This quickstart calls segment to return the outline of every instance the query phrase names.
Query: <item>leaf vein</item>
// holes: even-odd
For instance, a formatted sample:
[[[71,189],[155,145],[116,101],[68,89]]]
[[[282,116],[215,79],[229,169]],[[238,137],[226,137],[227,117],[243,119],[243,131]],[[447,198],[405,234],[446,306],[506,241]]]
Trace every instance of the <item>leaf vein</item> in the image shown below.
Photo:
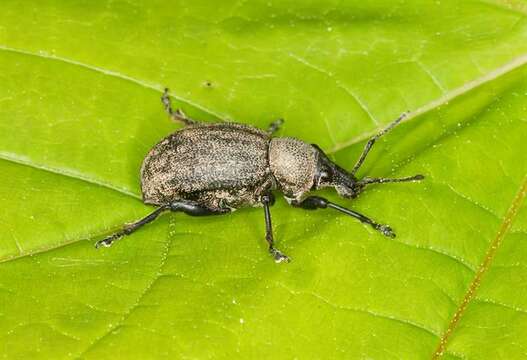
[[[337,79],[335,77],[333,73],[313,64],[312,64],[305,59],[296,55],[292,53],[289,53],[288,56],[312,70],[320,73],[324,75],[335,82],[336,87],[340,89],[353,99],[372,121],[376,125],[380,124],[379,123],[361,99],[350,89],[344,85]]]
[[[0,151],[0,160],[33,168],[39,170],[70,178],[109,189],[136,199],[141,199],[140,196],[126,188],[116,186],[108,182],[102,181],[73,170],[61,168],[55,168],[35,163],[30,160],[15,154]]]
[[[294,295],[307,295],[312,297],[323,303],[328,306],[337,309],[370,315],[371,316],[382,319],[396,322],[405,325],[413,327],[423,331],[436,337],[439,337],[439,334],[421,324],[415,322],[407,319],[402,319],[390,314],[383,314],[372,310],[335,304],[322,296],[314,292],[305,292],[295,291],[287,287],[278,281],[277,285],[285,289]]]
[[[505,308],[519,313],[526,314],[527,314],[527,310],[522,308],[493,300],[491,299],[478,297],[473,300],[482,303]]]
[[[158,84],[140,79],[138,79],[120,72],[81,62],[73,59],[49,54],[44,52],[37,53],[23,49],[13,48],[4,45],[0,45],[0,51],[4,51],[27,56],[33,56],[49,60],[62,62],[73,66],[77,66],[86,69],[108,76],[121,79],[122,80],[133,83],[142,87],[162,93],[165,87],[164,85]],[[229,117],[224,114],[220,114],[204,106],[184,97],[171,93],[170,96],[180,102],[185,103],[204,112],[211,116],[221,119],[225,119]]]
[[[527,64],[527,54],[523,54],[509,62],[491,71],[480,77],[470,81],[444,94],[438,98],[427,103],[410,113],[402,122],[407,122],[412,120],[423,114],[431,111],[443,105],[464,94],[511,72]],[[348,141],[337,144],[332,148],[327,151],[328,155],[339,151],[370,138],[378,133],[383,129],[385,125],[381,126],[369,132],[365,132],[353,138]]]
[[[165,241],[165,248],[162,254],[160,262],[157,271],[154,275],[152,279],[147,285],[141,294],[134,303],[130,306],[116,323],[115,325],[109,327],[103,334],[98,337],[93,341],[83,350],[74,358],[79,358],[95,347],[104,339],[109,336],[116,332],[115,331],[123,326],[125,322],[135,310],[141,306],[141,302],[154,286],[163,275],[162,270],[167,262],[169,250],[172,242],[172,238],[168,237],[167,241]]]
[[[525,176],[516,195],[512,200],[511,204],[504,218],[496,236],[490,245],[485,256],[463,298],[461,303],[456,310],[447,328],[441,337],[438,347],[432,356],[432,359],[437,359],[444,355],[450,337],[456,328],[468,305],[474,298],[484,275],[489,268],[506,235],[509,231],[515,218],[518,213],[527,193],[527,176]]]

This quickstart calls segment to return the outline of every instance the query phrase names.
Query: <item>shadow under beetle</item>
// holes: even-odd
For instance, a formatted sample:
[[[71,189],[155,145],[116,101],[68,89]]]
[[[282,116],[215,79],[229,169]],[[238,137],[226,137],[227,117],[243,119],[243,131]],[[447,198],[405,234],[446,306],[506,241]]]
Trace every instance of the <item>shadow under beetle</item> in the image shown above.
[[[273,190],[280,190],[290,205],[309,210],[332,208],[368,224],[386,236],[394,238],[395,234],[389,226],[380,224],[359,213],[336,204],[318,196],[305,196],[309,191],[333,186],[342,198],[356,198],[367,184],[423,180],[422,175],[400,178],[367,178],[357,179],[355,175],[377,139],[392,129],[404,118],[405,113],[368,141],[362,153],[351,171],[347,171],[331,161],[318,146],[290,137],[272,137],[283,122],[282,118],[273,122],[266,131],[251,126],[235,123],[202,123],[189,118],[181,111],[172,109],[166,88],[161,101],[172,120],[183,123],[185,127],[168,136],[152,148],[144,160],[141,169],[141,185],[144,204],[159,206],[156,210],[137,222],[124,225],[122,230],[96,243],[96,247],[109,246],[116,240],[135,231],[144,225],[153,221],[164,211],[180,211],[193,216],[219,215],[228,213],[243,206],[263,206],[266,226],[266,239],[269,245],[269,251],[276,262],[289,261],[288,257],[274,247],[270,209],[274,202]]]

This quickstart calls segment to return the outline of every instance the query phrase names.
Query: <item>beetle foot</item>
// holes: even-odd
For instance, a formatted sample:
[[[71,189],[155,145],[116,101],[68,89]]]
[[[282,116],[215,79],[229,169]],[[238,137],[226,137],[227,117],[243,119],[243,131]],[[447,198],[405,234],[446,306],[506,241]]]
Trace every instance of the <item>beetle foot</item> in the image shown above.
[[[391,238],[395,238],[396,236],[396,235],[393,231],[390,226],[386,225],[380,225],[378,224],[375,228],[379,231],[384,235]]]
[[[277,249],[273,247],[272,247],[268,249],[270,250],[269,251],[273,257],[275,262],[278,263],[285,262],[287,263],[291,261],[291,259],[287,256]]]
[[[95,244],[95,248],[97,249],[103,247],[110,247],[113,243],[113,242],[123,236],[119,234],[115,234],[96,242]]]

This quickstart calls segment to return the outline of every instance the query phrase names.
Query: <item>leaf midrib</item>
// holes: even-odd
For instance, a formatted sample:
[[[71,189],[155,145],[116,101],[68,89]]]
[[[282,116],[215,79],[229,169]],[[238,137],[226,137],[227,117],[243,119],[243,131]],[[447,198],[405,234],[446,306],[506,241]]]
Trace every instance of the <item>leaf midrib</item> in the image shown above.
[[[437,348],[432,357],[433,360],[437,359],[444,355],[448,346],[448,342],[460,321],[469,303],[473,300],[485,274],[490,267],[494,258],[502,243],[506,235],[508,234],[511,227],[527,194],[527,174],[520,184],[519,189],[512,200],[511,204],[504,217],[495,238],[490,242],[489,247],[482,261],[461,302],[454,313],[447,328],[441,337]]]

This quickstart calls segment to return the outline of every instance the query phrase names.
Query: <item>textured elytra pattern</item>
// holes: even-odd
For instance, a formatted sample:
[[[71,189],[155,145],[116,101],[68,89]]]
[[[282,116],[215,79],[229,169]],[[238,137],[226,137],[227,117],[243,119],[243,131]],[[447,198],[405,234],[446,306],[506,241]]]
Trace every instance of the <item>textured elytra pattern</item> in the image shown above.
[[[143,199],[149,204],[165,204],[178,199],[193,199],[216,208],[223,202],[228,206],[237,207],[244,204],[249,205],[256,203],[260,194],[256,191],[266,183],[272,183],[268,163],[268,147],[270,138],[267,133],[255,128],[238,124],[221,123],[219,124],[201,124],[182,129],[164,139],[151,150],[144,160],[141,172]]]

